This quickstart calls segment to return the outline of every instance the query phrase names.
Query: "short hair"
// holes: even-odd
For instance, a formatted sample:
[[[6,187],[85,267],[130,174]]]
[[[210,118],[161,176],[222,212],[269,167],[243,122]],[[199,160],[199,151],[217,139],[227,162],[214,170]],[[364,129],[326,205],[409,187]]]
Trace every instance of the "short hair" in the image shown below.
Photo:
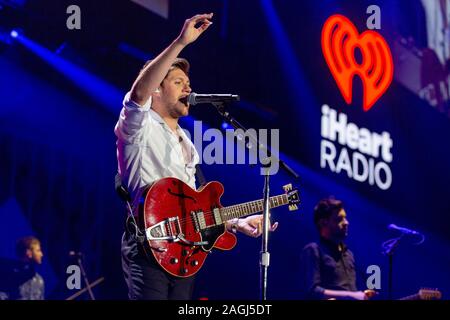
[[[36,237],[32,236],[27,236],[19,239],[16,244],[16,253],[18,257],[20,257],[24,255],[26,251],[26,250],[31,249],[32,246],[36,244],[40,244],[40,242]]]
[[[332,196],[328,197],[320,200],[317,204],[314,209],[314,223],[318,229],[319,227],[319,221],[322,219],[326,219],[330,217],[335,213],[337,214],[344,206],[342,201],[336,199]]]
[[[169,73],[169,72],[177,68],[181,70],[187,75],[189,75],[190,64],[189,63],[186,59],[182,58],[176,58],[169,69],[169,70],[166,76],[166,78]],[[152,59],[153,60],[148,60],[144,65],[140,71],[141,72],[154,60]]]

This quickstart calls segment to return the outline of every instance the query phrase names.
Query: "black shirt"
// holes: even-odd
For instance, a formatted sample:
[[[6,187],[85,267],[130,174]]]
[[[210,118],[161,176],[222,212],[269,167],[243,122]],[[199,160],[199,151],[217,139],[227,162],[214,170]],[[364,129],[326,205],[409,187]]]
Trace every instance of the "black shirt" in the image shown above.
[[[356,284],[356,278],[354,258],[353,254],[344,244],[338,245],[331,241],[321,238],[318,243],[314,242],[310,243],[303,248],[301,255],[301,267],[302,289],[305,299],[324,299],[323,293],[325,289],[334,290],[338,290],[357,291]]]

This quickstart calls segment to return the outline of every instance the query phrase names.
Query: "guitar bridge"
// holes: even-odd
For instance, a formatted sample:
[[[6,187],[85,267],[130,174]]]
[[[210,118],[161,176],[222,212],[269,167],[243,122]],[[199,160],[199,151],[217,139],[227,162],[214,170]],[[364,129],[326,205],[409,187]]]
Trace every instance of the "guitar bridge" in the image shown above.
[[[180,225],[178,217],[172,217],[160,222],[151,227],[147,228],[145,232],[146,234],[147,240],[164,240],[176,242],[180,241],[187,245],[193,246],[197,246],[208,245],[208,241],[203,241],[193,242],[186,239],[185,238]]]

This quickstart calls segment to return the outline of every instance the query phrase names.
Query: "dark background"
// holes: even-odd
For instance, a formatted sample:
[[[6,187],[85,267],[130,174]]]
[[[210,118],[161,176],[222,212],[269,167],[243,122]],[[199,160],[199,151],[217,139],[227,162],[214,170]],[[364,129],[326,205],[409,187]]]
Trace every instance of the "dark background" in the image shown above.
[[[0,256],[12,258],[15,240],[22,235],[34,234],[42,241],[45,262],[42,267],[48,299],[64,299],[73,293],[64,289],[70,249],[84,252],[87,274],[91,280],[104,276],[106,280],[94,290],[99,299],[127,299],[120,264],[120,242],[125,214],[123,205],[115,194],[113,181],[116,172],[115,137],[113,131],[124,97],[146,59],[156,56],[177,36],[185,19],[199,13],[214,12],[213,25],[180,55],[190,60],[192,89],[200,93],[236,93],[242,101],[230,107],[230,112],[247,127],[280,129],[281,157],[300,174],[297,182],[281,170],[271,181],[272,194],[282,193],[281,185],[292,182],[299,187],[302,202],[298,211],[290,212],[285,207],[273,210],[274,219],[280,222],[279,230],[271,235],[268,297],[272,299],[299,299],[298,258],[301,248],[316,237],[311,211],[319,199],[331,194],[344,201],[350,224],[349,246],[356,256],[360,288],[365,288],[366,267],[373,264],[380,265],[382,278],[381,297],[386,297],[388,272],[387,257],[381,254],[381,243],[397,234],[385,228],[390,222],[421,231],[427,238],[422,245],[414,245],[415,239],[406,238],[399,246],[394,257],[394,298],[414,293],[421,287],[439,287],[446,298],[450,293],[450,242],[449,229],[450,215],[449,163],[450,119],[395,81],[369,112],[362,112],[360,79],[354,79],[354,100],[350,106],[345,103],[324,60],[320,45],[320,35],[323,24],[331,14],[340,13],[350,18],[361,32],[366,29],[366,6],[376,4],[381,7],[382,27],[379,31],[391,44],[400,37],[415,37],[418,46],[426,45],[423,18],[418,1],[276,1],[263,0],[170,1],[168,20],[130,1],[22,1],[0,1],[0,151]],[[393,140],[392,187],[386,191],[347,178],[345,173],[336,174],[320,167],[320,111],[323,103],[346,113],[350,121],[376,132],[389,131]],[[231,252],[213,252],[198,275],[194,296],[212,299],[257,299],[259,292],[259,261],[260,241],[240,235],[237,247]],[[203,165],[207,179],[221,181],[226,187],[222,202],[225,206],[262,197],[263,180],[258,168],[241,165]],[[210,127],[222,127],[222,120],[212,107],[202,106],[192,109],[190,118],[183,121],[182,126],[192,130],[192,119],[201,120]],[[68,30],[66,8],[75,3],[81,8],[81,30]],[[12,29],[18,30],[26,41],[17,41],[7,38]]]

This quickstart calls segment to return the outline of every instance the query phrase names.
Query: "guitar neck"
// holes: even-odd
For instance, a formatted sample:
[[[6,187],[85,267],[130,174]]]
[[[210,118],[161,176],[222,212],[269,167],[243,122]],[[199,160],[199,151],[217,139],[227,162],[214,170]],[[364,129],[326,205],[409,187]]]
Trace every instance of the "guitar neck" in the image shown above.
[[[263,211],[263,199],[259,199],[261,200],[252,201],[244,203],[226,207],[221,208],[220,212],[221,212],[222,221],[227,221],[236,218],[238,218]],[[273,208],[285,205],[287,205],[289,202],[287,195],[283,193],[283,195],[274,196],[269,198],[269,208]]]
[[[406,296],[399,299],[397,300],[422,300],[419,294],[414,294],[412,295]]]
[[[436,290],[428,289],[421,289],[418,293],[404,297],[398,300],[428,300],[441,299],[442,295],[440,291]]]

